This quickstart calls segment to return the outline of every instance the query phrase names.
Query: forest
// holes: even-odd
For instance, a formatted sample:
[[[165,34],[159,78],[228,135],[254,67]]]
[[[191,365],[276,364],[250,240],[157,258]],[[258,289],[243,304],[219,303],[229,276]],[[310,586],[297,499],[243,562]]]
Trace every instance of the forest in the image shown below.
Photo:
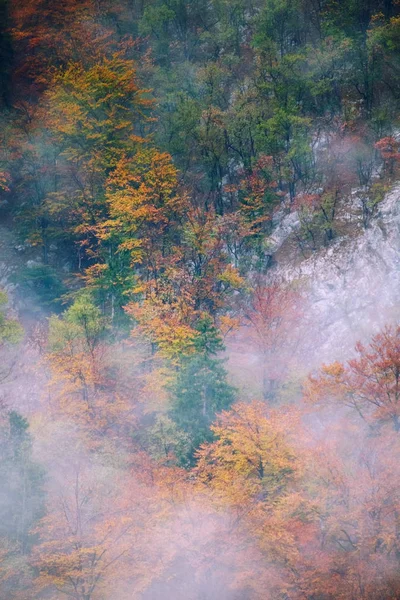
[[[400,253],[400,95],[400,0],[0,0],[0,600],[400,600],[400,285],[396,288]],[[350,263],[353,255],[365,260],[356,277]],[[371,303],[371,294],[387,299],[388,309]],[[347,296],[334,292],[337,277]],[[385,271],[387,255],[393,262],[393,272]],[[378,286],[370,274],[372,256]],[[331,270],[315,293],[328,264]]]

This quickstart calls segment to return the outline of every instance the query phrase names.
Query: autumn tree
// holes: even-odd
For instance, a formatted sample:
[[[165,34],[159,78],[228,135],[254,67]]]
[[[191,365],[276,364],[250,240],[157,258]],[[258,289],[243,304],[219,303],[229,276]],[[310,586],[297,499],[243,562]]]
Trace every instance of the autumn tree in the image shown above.
[[[192,208],[182,221],[179,232],[180,245],[171,246],[170,253],[166,250],[165,254],[149,273],[150,278],[140,280],[137,288],[138,300],[127,305],[126,309],[136,322],[137,326],[134,330],[134,335],[140,334],[151,343],[153,353],[159,351],[161,357],[179,364],[180,356],[193,354],[195,340],[198,336],[197,324],[206,314],[215,324],[219,316],[224,316],[233,304],[235,293],[244,286],[244,281],[237,268],[232,266],[227,249],[226,241],[232,229],[232,219],[222,217],[214,222],[213,213],[204,214]],[[154,258],[160,256],[155,253]]]
[[[47,96],[49,105],[49,126],[60,149],[64,163],[61,167],[60,179],[67,178],[49,197],[49,209],[51,214],[67,219],[84,248],[90,250],[93,235],[91,229],[107,216],[105,201],[105,180],[126,151],[131,151],[142,144],[144,139],[138,128],[149,119],[147,115],[152,103],[146,96],[147,91],[139,88],[134,62],[124,57],[122,50],[88,68],[80,63],[70,64],[67,69],[57,74]]]
[[[375,148],[380,152],[383,162],[384,169],[389,177],[393,177],[394,173],[395,167],[398,163],[400,159],[399,147],[399,143],[394,137],[390,136],[382,139],[375,143]]]
[[[269,573],[269,560],[274,564],[275,572],[272,576],[272,581],[276,578],[282,584],[286,576],[286,586],[291,581],[290,564],[294,565],[297,559],[296,542],[298,499],[296,492],[296,484],[299,480],[301,466],[287,437],[290,427],[291,419],[286,415],[287,420],[285,426],[277,414],[267,414],[265,404],[258,402],[248,404],[240,403],[233,406],[231,410],[222,412],[217,418],[215,423],[211,428],[216,439],[208,444],[204,444],[197,454],[198,462],[196,469],[197,476],[201,484],[212,489],[215,501],[233,513],[233,528],[244,528],[250,543],[255,542],[265,556],[263,568]],[[304,526],[307,530],[307,510],[304,505]],[[271,593],[272,597],[280,592],[275,588]],[[284,576],[285,567],[290,569]]]
[[[185,275],[191,285],[195,309],[208,312],[214,317],[218,314],[226,312],[227,307],[231,306],[232,298],[244,285],[244,281],[239,272],[238,268],[234,267],[227,251],[226,237],[232,230],[232,220],[228,217],[216,217],[213,211],[204,213],[197,209],[190,212],[186,221],[183,234],[184,266]]]
[[[149,114],[152,104],[148,92],[139,86],[135,62],[127,54],[128,50],[121,46],[109,55],[105,52],[92,62],[77,58],[52,70],[51,82],[39,105],[17,107],[13,120],[13,133],[9,133],[9,146],[14,154],[13,183],[19,186],[22,201],[16,210],[21,232],[30,243],[42,247],[44,263],[49,262],[49,247],[53,242],[67,248],[76,256],[74,268],[82,269],[82,262],[87,265],[96,246],[93,228],[108,216],[105,195],[106,180],[126,151],[133,153],[144,143],[148,132]]]
[[[61,317],[51,316],[50,323],[48,352],[46,358],[52,375],[49,382],[50,398],[50,409],[55,411],[55,416],[61,412],[65,418],[75,420],[81,427],[95,431],[98,437],[114,430],[126,419],[130,409],[125,394],[121,392],[118,382],[117,371],[113,368],[105,338],[108,325],[88,292],[83,292]]]
[[[286,374],[289,363],[296,350],[296,345],[299,341],[295,326],[301,312],[301,296],[295,289],[277,281],[273,281],[265,284],[261,277],[257,277],[251,290],[242,307],[245,323],[249,328],[250,335],[254,342],[260,354],[262,385],[262,393],[265,400],[273,401]]]
[[[129,481],[129,485],[122,489],[118,471],[93,459],[90,463],[83,452],[63,449],[65,454],[62,458],[59,451],[55,453],[55,458],[63,468],[63,480],[50,492],[47,504],[47,513],[36,528],[40,541],[30,559],[36,573],[34,588],[38,597],[45,595],[51,598],[70,597],[76,600],[89,600],[105,596],[118,586],[126,583],[132,594],[136,585],[140,588],[140,579],[146,582],[150,572],[143,571],[143,565],[150,554],[146,548],[144,531],[149,526],[152,513],[152,506],[145,486],[130,478],[129,472],[125,474],[125,484]]]
[[[115,31],[108,19],[110,6],[107,1],[98,3],[87,0],[78,3],[74,0],[68,0],[62,5],[57,5],[47,0],[32,0],[22,5],[11,5],[9,12],[9,29],[15,55],[14,76],[14,84],[18,93],[17,101],[28,107],[28,98],[35,100],[51,83],[53,68],[64,68],[70,63],[83,58],[85,62],[93,64],[106,53],[112,53],[118,43]]]
[[[400,430],[399,420],[400,412],[399,380],[400,376],[400,329],[396,326],[388,326],[380,333],[374,336],[368,346],[358,343],[355,349],[358,356],[345,364],[337,362],[323,367],[319,375],[310,377],[306,386],[306,396],[313,402],[334,402],[354,409],[363,419],[372,424],[378,424],[391,423],[396,431]]]
[[[312,543],[303,535],[299,536],[302,547],[301,558],[296,567],[301,573],[300,586],[304,594],[320,594],[328,598],[390,598],[398,594],[398,578],[394,575],[398,568],[398,520],[399,474],[397,464],[399,448],[398,434],[394,431],[375,432],[371,435],[360,423],[349,419],[347,414],[340,416],[326,411],[319,413],[321,429],[312,431],[311,443],[306,484],[302,492],[310,501],[313,529]]]
[[[174,264],[173,254],[178,252],[179,234],[184,211],[187,207],[187,199],[184,191],[179,188],[178,173],[169,155],[149,148],[121,159],[107,181],[107,207],[110,218],[100,221],[93,230],[100,248],[93,254],[97,262],[85,272],[87,280],[91,287],[99,290],[101,296],[110,307],[111,319],[121,310],[136,293],[140,293],[143,285],[149,288],[148,294],[159,285],[159,281],[168,266]]]

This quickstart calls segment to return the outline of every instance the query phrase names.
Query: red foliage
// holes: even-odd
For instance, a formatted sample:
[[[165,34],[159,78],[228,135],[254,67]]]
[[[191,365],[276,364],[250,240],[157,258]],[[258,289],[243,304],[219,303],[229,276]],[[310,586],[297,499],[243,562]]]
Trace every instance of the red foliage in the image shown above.
[[[384,162],[384,166],[386,171],[392,176],[394,171],[395,166],[400,160],[400,143],[392,136],[387,137],[383,138],[376,143],[375,147],[380,153]]]

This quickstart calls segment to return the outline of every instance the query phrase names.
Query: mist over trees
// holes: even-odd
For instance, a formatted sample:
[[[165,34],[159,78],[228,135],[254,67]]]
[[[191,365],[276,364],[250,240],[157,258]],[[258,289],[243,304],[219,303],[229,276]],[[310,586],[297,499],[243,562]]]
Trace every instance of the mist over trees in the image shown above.
[[[11,600],[393,600],[400,597],[400,333],[397,320],[355,347],[343,348],[342,360],[318,366],[308,358],[310,345],[318,348],[324,331],[314,331],[308,319],[308,281],[284,278],[286,269],[367,232],[380,217],[380,206],[399,178],[400,4],[392,0],[0,0],[0,229],[1,241],[0,303],[0,598]],[[278,249],[274,233],[286,222],[296,223]]]

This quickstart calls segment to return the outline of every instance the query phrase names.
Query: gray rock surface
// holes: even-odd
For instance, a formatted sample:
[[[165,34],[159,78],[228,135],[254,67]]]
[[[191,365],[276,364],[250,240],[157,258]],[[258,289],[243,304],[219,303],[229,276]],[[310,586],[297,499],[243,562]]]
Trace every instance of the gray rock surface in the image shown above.
[[[316,364],[327,361],[344,359],[351,354],[354,343],[358,340],[366,341],[383,326],[400,320],[400,185],[397,185],[386,197],[379,207],[379,211],[367,230],[361,230],[357,237],[350,239],[338,239],[332,245],[300,263],[297,267],[283,266],[277,268],[278,275],[289,281],[300,280],[305,288],[306,302],[304,321],[302,327],[306,350],[307,360]]]

